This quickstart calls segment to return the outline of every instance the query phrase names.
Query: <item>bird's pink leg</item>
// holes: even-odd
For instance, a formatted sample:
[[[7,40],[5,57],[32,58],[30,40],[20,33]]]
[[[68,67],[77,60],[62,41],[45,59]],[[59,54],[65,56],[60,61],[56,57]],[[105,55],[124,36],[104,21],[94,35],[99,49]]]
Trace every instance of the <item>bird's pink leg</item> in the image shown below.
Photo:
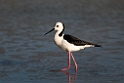
[[[67,68],[62,69],[62,71],[64,71],[70,69],[71,65],[70,66],[71,62],[71,58],[70,60],[71,53],[69,51],[68,53],[68,64]]]
[[[72,58],[73,59],[76,70],[77,73],[78,67],[78,66],[74,57],[72,53],[70,53]]]

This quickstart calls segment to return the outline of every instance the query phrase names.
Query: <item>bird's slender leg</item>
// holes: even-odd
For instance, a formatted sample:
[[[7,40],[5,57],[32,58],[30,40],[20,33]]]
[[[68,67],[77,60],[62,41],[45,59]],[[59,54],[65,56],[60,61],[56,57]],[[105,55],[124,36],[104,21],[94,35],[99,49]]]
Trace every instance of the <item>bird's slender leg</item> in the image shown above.
[[[71,65],[70,66],[71,62],[71,56],[70,58],[71,54],[72,53],[68,52],[68,64],[67,68],[62,69],[62,71],[64,71],[70,69]]]
[[[72,53],[70,53],[74,63],[76,69],[76,73],[78,69],[78,66],[74,57]]]

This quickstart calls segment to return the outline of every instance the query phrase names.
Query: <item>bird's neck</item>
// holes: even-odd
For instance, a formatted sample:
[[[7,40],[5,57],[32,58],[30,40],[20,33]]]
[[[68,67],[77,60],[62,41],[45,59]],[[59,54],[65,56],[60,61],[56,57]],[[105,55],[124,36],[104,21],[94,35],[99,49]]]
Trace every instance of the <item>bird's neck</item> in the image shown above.
[[[61,37],[63,35],[64,29],[57,31],[56,34],[57,35]]]

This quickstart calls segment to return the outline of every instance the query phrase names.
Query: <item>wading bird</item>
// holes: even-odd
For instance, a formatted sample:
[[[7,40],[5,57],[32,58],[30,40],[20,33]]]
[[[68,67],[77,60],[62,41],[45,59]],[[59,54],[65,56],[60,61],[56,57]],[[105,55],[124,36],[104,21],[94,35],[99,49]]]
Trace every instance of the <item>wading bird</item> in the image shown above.
[[[43,35],[45,35],[51,32],[52,31],[56,30],[58,32],[55,33],[54,40],[57,46],[64,50],[68,52],[68,64],[67,68],[62,69],[62,71],[68,70],[70,68],[71,64],[70,65],[71,61],[71,56],[74,63],[76,71],[78,70],[78,66],[74,57],[72,53],[72,52],[81,50],[82,49],[89,47],[101,47],[101,45],[94,44],[86,41],[84,41],[78,38],[68,34],[63,34],[63,33],[65,29],[65,27],[63,23],[61,22],[57,22],[54,28],[49,31],[48,32]]]

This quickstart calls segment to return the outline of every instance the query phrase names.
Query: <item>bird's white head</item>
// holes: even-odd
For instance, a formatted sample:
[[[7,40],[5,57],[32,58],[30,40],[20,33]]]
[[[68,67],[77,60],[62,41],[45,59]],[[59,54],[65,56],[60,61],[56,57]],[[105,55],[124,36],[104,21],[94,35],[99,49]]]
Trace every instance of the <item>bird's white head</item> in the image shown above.
[[[61,22],[57,22],[54,28],[54,29],[58,31],[62,31],[64,28],[63,23]]]
[[[61,22],[57,22],[55,25],[55,27],[43,35],[45,35],[49,33],[54,30],[56,30],[61,36],[64,30],[64,24]]]

